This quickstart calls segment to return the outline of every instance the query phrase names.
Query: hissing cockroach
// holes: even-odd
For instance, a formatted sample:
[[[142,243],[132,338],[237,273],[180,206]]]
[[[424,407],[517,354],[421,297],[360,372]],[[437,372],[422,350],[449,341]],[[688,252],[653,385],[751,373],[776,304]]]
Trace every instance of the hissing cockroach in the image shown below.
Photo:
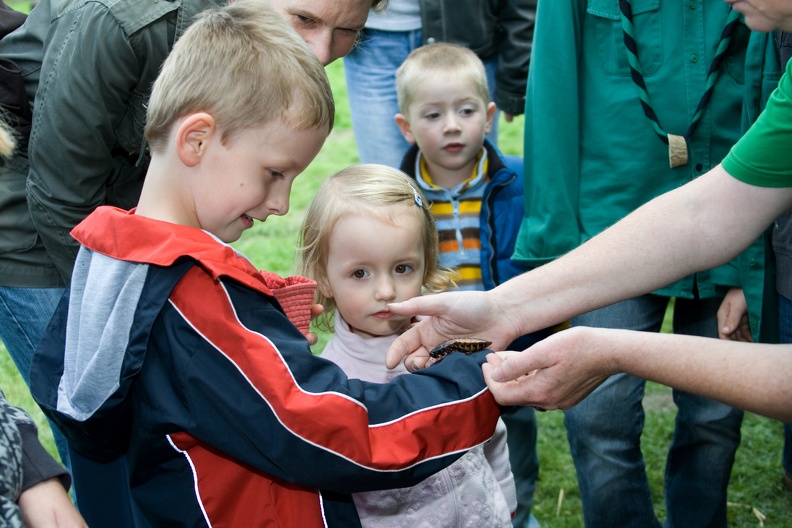
[[[460,338],[458,339],[452,339],[444,342],[432,349],[429,353],[429,357],[436,359],[435,363],[442,359],[451,352],[460,352],[466,354],[470,354],[488,348],[493,342],[481,339],[469,338]]]

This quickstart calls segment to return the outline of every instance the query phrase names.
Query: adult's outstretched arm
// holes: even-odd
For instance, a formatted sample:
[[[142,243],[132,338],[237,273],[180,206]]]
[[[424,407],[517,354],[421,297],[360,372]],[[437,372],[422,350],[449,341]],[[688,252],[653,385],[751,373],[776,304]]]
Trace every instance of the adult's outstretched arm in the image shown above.
[[[792,419],[792,387],[788,381],[792,366],[792,346],[759,344],[691,336],[581,327],[576,327],[553,335],[522,352],[504,354],[505,360],[495,354],[489,355],[484,370],[488,386],[498,402],[504,405],[528,405],[543,409],[566,409],[578,403],[610,375],[623,372],[726,403],[736,407],[788,422]]]
[[[421,297],[390,305],[391,310],[399,314],[427,316],[396,340],[389,351],[388,366],[394,365],[410,354],[406,364],[411,369],[423,367],[428,350],[448,338],[477,336],[492,340],[495,350],[520,335],[552,326],[579,314],[658,289],[693,272],[712,268],[729,261],[756,239],[776,217],[792,205],[792,189],[757,187],[734,179],[719,165],[706,174],[675,190],[655,198],[608,229],[556,261],[516,277],[492,290],[473,294],[463,292]]]

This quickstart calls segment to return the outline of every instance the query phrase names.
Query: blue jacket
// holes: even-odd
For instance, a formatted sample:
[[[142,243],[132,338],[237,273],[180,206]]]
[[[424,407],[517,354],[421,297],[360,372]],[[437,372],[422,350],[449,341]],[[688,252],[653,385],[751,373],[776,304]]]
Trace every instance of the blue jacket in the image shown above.
[[[357,526],[357,519],[332,522],[343,514],[332,508],[323,489],[341,493],[410,486],[450,464],[469,449],[486,441],[493,433],[500,413],[479,371],[485,355],[452,355],[436,367],[380,385],[347,378],[334,363],[312,355],[307,340],[287,319],[262,276],[247,259],[199,229],[156,221],[109,207],[100,207],[73,231],[81,245],[68,297],[62,302],[35,355],[31,372],[31,390],[42,408],[67,437],[72,448],[93,459],[106,462],[124,454],[129,468],[129,489],[135,508],[143,514],[134,526],[275,526],[282,527]],[[106,485],[109,498],[120,492]]]
[[[481,263],[482,279],[486,290],[490,290],[513,277],[527,271],[528,267],[511,260],[524,211],[523,188],[523,159],[517,156],[503,155],[488,139],[483,146],[487,149],[489,179],[482,202],[480,219]],[[416,177],[415,170],[416,159],[419,151],[417,145],[413,145],[403,159],[400,169],[414,179]]]

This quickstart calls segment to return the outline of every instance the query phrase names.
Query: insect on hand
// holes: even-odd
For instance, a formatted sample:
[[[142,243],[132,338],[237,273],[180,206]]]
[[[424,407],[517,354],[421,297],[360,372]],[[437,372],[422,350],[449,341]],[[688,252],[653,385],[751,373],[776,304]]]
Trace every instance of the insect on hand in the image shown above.
[[[492,343],[488,340],[469,338],[462,338],[458,339],[452,339],[444,342],[434,348],[429,352],[429,356],[435,360],[432,364],[437,363],[450,353],[455,352],[460,352],[466,354],[470,354],[488,348]]]

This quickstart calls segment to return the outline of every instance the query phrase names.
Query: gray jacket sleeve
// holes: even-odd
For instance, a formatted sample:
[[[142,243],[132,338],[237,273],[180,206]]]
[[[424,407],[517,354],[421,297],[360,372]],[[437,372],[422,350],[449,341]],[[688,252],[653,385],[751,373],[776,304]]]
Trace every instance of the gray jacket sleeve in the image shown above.
[[[38,483],[58,477],[67,491],[71,484],[71,477],[65,468],[61,465],[47,452],[39,441],[35,424],[30,416],[21,409],[11,406],[0,390],[0,416],[9,423],[3,425],[15,425],[21,438],[21,444],[22,456],[21,462],[22,476],[21,484],[17,488],[20,493]]]

